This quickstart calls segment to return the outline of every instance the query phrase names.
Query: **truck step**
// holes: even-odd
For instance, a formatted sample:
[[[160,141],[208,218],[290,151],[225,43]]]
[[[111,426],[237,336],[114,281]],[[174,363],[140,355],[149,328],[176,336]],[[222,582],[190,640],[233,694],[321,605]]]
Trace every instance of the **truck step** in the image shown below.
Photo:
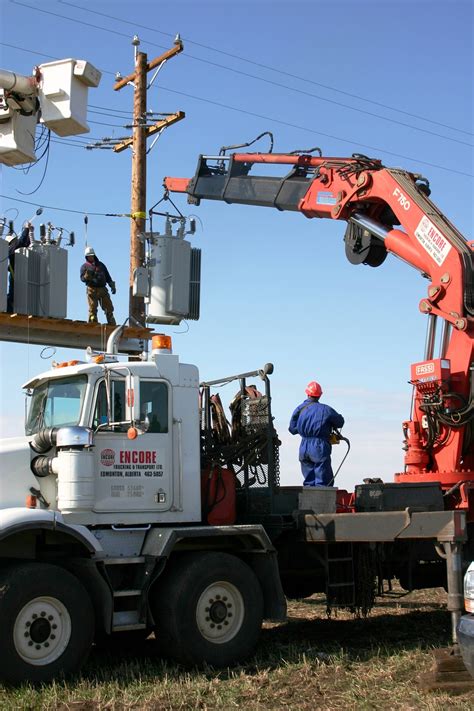
[[[138,613],[135,609],[131,611],[117,611],[113,613],[112,631],[117,631],[122,630],[122,631],[138,629],[146,629],[146,624],[140,621]]]
[[[143,564],[146,560],[144,556],[137,556],[133,557],[115,557],[105,558],[103,561],[105,565],[110,565],[133,564]]]
[[[113,632],[121,632],[137,630],[146,629],[146,624],[142,623],[136,623],[138,624],[122,625],[114,625],[112,629]]]
[[[113,594],[114,598],[123,597],[128,597],[139,596],[142,594],[142,590],[138,589],[124,589],[122,590],[117,590],[113,592]]]

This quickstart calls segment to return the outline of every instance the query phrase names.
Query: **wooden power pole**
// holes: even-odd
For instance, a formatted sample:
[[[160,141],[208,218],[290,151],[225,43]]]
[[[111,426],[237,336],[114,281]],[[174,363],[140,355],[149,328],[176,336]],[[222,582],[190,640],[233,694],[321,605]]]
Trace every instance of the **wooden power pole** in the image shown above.
[[[113,89],[117,91],[132,82],[134,88],[133,130],[132,138],[125,140],[114,147],[114,151],[118,153],[124,150],[128,147],[132,147],[131,200],[130,263],[129,300],[129,315],[140,325],[145,326],[145,306],[143,297],[133,296],[133,289],[134,274],[136,269],[144,264],[145,246],[138,236],[146,230],[146,178],[147,138],[161,131],[168,126],[184,118],[184,111],[169,115],[164,119],[156,122],[151,126],[147,126],[147,76],[149,71],[159,67],[168,59],[181,52],[184,46],[178,36],[172,48],[148,63],[147,54],[136,50],[135,55],[135,71],[126,77],[118,80]],[[140,41],[135,36],[133,43],[136,49]]]

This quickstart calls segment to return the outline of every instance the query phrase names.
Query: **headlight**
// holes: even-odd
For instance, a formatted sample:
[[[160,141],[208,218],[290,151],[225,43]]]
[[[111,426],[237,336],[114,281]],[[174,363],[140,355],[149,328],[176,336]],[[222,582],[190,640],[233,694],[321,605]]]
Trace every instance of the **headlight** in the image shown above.
[[[468,570],[464,578],[464,592],[465,606],[467,612],[474,613],[474,570]]]

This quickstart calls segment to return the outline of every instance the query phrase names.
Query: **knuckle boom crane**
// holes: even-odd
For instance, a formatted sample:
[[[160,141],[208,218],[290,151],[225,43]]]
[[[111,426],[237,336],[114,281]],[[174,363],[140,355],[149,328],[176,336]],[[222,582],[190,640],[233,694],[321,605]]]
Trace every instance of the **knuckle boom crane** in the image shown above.
[[[411,366],[411,381],[415,391],[410,421],[403,423],[405,459],[403,472],[395,473],[395,481],[402,483],[439,481],[445,496],[446,508],[468,510],[468,520],[474,520],[474,371],[473,345],[474,323],[474,242],[469,243],[430,199],[429,183],[423,176],[400,169],[385,167],[380,160],[354,153],[351,158],[316,156],[308,154],[238,153],[223,155],[200,156],[195,176],[190,179],[166,177],[163,185],[168,192],[187,193],[189,202],[198,205],[202,199],[296,211],[309,218],[327,218],[346,221],[345,252],[350,262],[375,267],[382,264],[389,252],[394,254],[421,272],[429,281],[426,297],[420,301],[419,310],[429,317],[424,360]],[[289,165],[289,172],[283,177],[252,175],[251,170],[256,164]],[[443,321],[440,353],[434,353],[437,320]]]
[[[454,642],[462,607],[461,565],[474,557],[473,354],[473,248],[429,200],[426,179],[359,155],[347,159],[298,154],[241,154],[201,157],[193,180],[166,178],[167,191],[187,192],[192,203],[204,198],[274,207],[347,222],[345,249],[350,262],[379,266],[391,251],[429,278],[428,292],[419,307],[429,320],[425,360],[412,366],[411,380],[416,391],[410,420],[405,423],[405,470],[395,475],[397,483],[364,482],[352,493],[338,488],[284,487],[279,484],[278,436],[272,424],[269,362],[261,369],[200,383],[198,366],[183,362],[171,350],[171,337],[156,333],[148,358],[119,360],[118,345],[123,325],[111,333],[104,353],[87,350],[86,360],[56,363],[24,384],[31,399],[24,437],[0,440],[0,616],[6,630],[0,637],[0,679],[10,682],[44,682],[79,669],[94,641],[130,632],[144,639],[154,630],[157,644],[181,664],[227,667],[249,655],[257,642],[263,619],[285,620],[286,596],[303,597],[325,591],[328,610],[337,605],[367,615],[387,581],[397,579],[404,590],[446,585]],[[231,403],[232,423],[230,430],[219,397],[210,390],[238,380],[241,388]],[[283,179],[249,174],[256,163],[288,164],[290,171]],[[434,353],[436,320],[445,322],[439,355]],[[258,377],[264,382],[264,395],[246,380]]]

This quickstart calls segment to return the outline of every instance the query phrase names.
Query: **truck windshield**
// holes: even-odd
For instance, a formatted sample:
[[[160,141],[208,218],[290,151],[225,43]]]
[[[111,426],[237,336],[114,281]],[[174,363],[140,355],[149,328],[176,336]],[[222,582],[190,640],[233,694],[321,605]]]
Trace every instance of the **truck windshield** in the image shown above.
[[[44,428],[76,425],[79,423],[87,384],[87,376],[83,375],[51,380],[44,382],[34,389],[25,429],[26,435],[34,434]]]

